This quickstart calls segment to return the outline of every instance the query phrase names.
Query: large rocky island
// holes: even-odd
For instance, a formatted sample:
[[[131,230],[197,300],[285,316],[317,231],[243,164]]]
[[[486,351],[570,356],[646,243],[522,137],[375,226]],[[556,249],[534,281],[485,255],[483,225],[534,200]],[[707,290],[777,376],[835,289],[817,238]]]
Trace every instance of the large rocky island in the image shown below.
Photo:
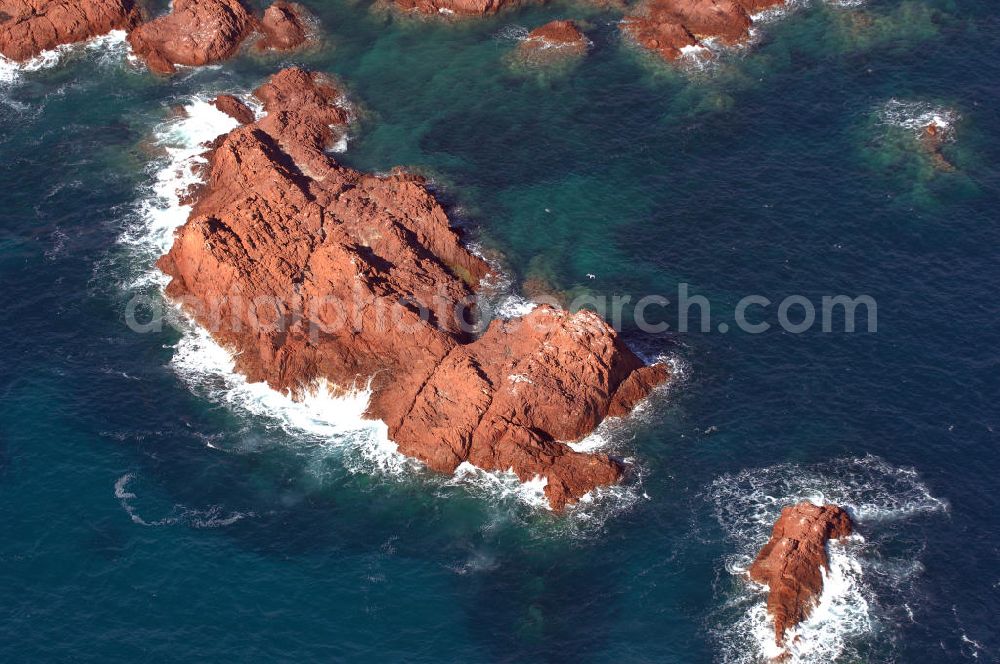
[[[830,569],[826,546],[829,541],[849,536],[853,529],[851,518],[844,509],[834,505],[819,506],[809,502],[802,503],[784,508],[773,528],[771,538],[759,553],[749,570],[750,579],[769,587],[767,610],[774,622],[775,642],[780,647],[784,646],[787,632],[807,618],[816,606],[823,591],[823,571]]]
[[[224,136],[213,146],[207,183],[194,197],[194,210],[159,265],[172,279],[166,292],[236,355],[237,369],[252,379],[299,396],[320,380],[335,386],[334,391],[370,384],[372,394],[367,416],[383,420],[399,449],[437,471],[452,472],[465,461],[487,470],[514,471],[522,481],[544,476],[549,502],[557,511],[597,487],[619,481],[625,468],[607,455],[578,453],[565,444],[589,433],[606,417],[625,415],[669,374],[665,364],[645,365],[598,315],[538,307],[523,318],[493,321],[482,334],[469,325],[477,316],[472,300],[490,266],[464,247],[441,206],[419,177],[397,171],[386,175],[365,174],[339,165],[325,153],[349,119],[336,84],[319,74],[288,68],[255,91],[267,115]],[[251,117],[225,100],[233,115]]]

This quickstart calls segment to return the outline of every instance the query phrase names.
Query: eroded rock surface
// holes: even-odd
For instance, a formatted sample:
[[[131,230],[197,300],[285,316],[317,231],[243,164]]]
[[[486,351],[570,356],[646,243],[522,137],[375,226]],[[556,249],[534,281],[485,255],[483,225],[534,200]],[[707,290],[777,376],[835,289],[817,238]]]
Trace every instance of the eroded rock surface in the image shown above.
[[[749,571],[751,579],[769,587],[767,609],[774,622],[776,644],[780,647],[784,645],[786,632],[806,619],[815,607],[823,591],[823,570],[830,569],[826,547],[829,540],[847,537],[852,533],[852,522],[846,511],[835,505],[818,506],[807,501],[797,505],[786,507],[773,528],[771,538],[759,553]]]
[[[130,29],[139,22],[140,16],[133,0],[0,0],[0,55],[17,62],[23,62],[59,45],[79,42],[119,29]]]
[[[786,0],[648,0],[641,4],[621,22],[621,30],[639,45],[656,53],[666,60],[674,60],[682,56],[685,48],[701,46],[705,40],[713,39],[725,45],[737,45],[749,39],[752,22],[751,14],[782,4]]]
[[[490,267],[464,247],[445,213],[421,178],[398,171],[385,175],[365,174],[339,165],[325,153],[350,118],[335,84],[322,76],[291,68],[278,74],[255,92],[268,115],[236,129],[214,144],[207,183],[198,193],[193,212],[158,265],[172,279],[166,291],[222,343],[236,352],[237,369],[249,378],[298,395],[321,378],[341,390],[372,381],[368,417],[384,420],[399,449],[437,471],[452,472],[466,460],[486,470],[513,470],[523,482],[544,475],[550,505],[559,510],[594,488],[619,481],[624,468],[606,455],[578,453],[562,442],[580,439],[606,417],[623,415],[669,375],[665,364],[645,366],[599,316],[540,307],[521,319],[492,322],[480,337],[466,323],[468,304]]]

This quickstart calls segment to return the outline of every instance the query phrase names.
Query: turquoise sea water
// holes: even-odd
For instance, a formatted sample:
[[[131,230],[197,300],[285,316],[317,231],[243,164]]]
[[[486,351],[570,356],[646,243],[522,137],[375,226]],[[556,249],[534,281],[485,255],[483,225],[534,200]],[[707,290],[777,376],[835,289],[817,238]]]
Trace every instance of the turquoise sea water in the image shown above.
[[[839,501],[854,509],[862,538],[836,551],[835,581],[799,662],[993,662],[1000,658],[997,451],[1000,132],[1000,21],[985,0],[873,0],[849,6],[815,0],[759,27],[758,43],[707,68],[666,68],[620,42],[612,13],[561,3],[456,25],[400,20],[359,3],[307,0],[327,35],[321,49],[285,57],[250,56],[161,80],[128,63],[121,44],[71,49],[51,68],[7,74],[0,91],[0,656],[10,662],[65,661],[761,662],[761,598],[739,575],[783,504],[808,497]],[[192,335],[174,327],[139,335],[125,325],[125,305],[136,294],[153,294],[150,207],[179,107],[223,91],[245,94],[288,63],[338,76],[360,111],[343,162],[377,172],[402,164],[427,173],[475,244],[500,255],[513,285],[540,278],[559,291],[592,296],[674,294],[682,282],[712,303],[712,331],[647,335],[626,321],[624,334],[642,353],[670,356],[680,371],[673,387],[653,396],[638,415],[602,431],[608,449],[636,463],[626,487],[562,518],[548,514],[496,477],[439,478],[409,467],[376,446],[371,431],[345,430],[265,398],[207,367]],[[774,310],[756,312],[776,326],[765,334],[719,333],[740,298],[755,293],[771,299],[869,294],[878,302],[878,332],[792,334],[777,328]],[[552,70],[525,70],[510,61],[519,31],[561,17],[585,17],[594,46],[583,61]],[[955,171],[939,171],[908,125],[927,114],[949,118],[955,134],[943,150]]]

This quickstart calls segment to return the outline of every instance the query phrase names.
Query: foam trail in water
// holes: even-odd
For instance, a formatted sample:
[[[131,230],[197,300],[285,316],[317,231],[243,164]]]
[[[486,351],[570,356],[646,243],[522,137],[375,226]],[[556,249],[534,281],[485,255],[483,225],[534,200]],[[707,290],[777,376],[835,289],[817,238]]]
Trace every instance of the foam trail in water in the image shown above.
[[[708,490],[717,518],[728,539],[739,551],[727,560],[726,569],[738,579],[736,595],[726,598],[727,613],[738,611],[734,624],[722,624],[716,629],[722,648],[722,661],[747,664],[783,654],[774,643],[773,625],[766,611],[766,592],[746,579],[746,572],[760,548],[766,543],[783,507],[807,500],[817,504],[833,503],[846,508],[862,529],[883,530],[891,528],[894,523],[923,513],[947,512],[948,504],[932,495],[913,469],[893,467],[874,455],[811,467],[787,464],[720,477]],[[824,578],[824,590],[819,604],[808,620],[787,635],[788,655],[791,664],[820,664],[858,656],[857,646],[875,632],[881,620],[875,608],[893,598],[876,598],[873,586],[866,581],[865,569],[878,569],[880,573],[910,578],[922,569],[919,565],[898,564],[873,553],[870,544],[857,533],[843,542],[829,544],[830,569]],[[902,578],[888,582],[894,591],[905,592],[906,580]]]
[[[161,527],[181,524],[196,528],[215,528],[228,526],[246,518],[251,518],[257,515],[252,512],[236,512],[226,513],[221,506],[215,505],[205,509],[193,509],[180,505],[175,505],[165,517],[150,521],[143,518],[133,503],[137,499],[137,495],[127,487],[135,480],[135,474],[127,473],[119,478],[115,483],[114,488],[115,495],[122,507],[130,517],[133,523],[148,527]]]

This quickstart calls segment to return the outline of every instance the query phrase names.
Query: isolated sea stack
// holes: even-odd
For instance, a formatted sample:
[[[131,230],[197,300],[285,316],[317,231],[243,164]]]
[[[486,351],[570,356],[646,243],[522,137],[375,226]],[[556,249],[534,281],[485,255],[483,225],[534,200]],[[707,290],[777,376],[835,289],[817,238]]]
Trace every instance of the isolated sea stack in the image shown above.
[[[384,421],[399,450],[437,471],[451,473],[465,461],[487,470],[513,471],[523,481],[546,477],[546,496],[557,511],[597,487],[619,481],[623,465],[606,455],[574,452],[565,442],[582,438],[607,417],[625,415],[669,374],[665,364],[646,366],[599,316],[540,307],[521,319],[494,321],[480,334],[467,324],[477,316],[471,300],[490,267],[464,247],[441,206],[419,177],[398,171],[385,175],[365,174],[339,165],[325,152],[343,132],[350,114],[337,103],[343,98],[335,83],[319,74],[288,68],[255,91],[267,115],[238,128],[214,143],[207,184],[196,193],[193,212],[158,265],[171,279],[166,292],[235,355],[237,371],[299,398],[317,384],[331,386],[334,394],[365,385],[373,391],[366,416]]]
[[[750,37],[750,29],[753,23],[751,14],[776,6],[785,4],[785,0],[647,0],[636,6],[635,10],[623,19],[620,25],[622,31],[632,40],[666,60],[676,60],[682,56],[685,48],[701,46],[707,40],[715,40],[724,45],[733,46],[746,42]]]
[[[117,30],[129,30],[140,21],[140,15],[133,0],[0,0],[0,55],[16,62],[23,62],[60,45],[79,42]]]
[[[808,617],[818,602],[823,590],[823,570],[830,570],[826,546],[828,541],[849,536],[852,532],[852,522],[846,511],[835,505],[817,506],[809,501],[784,508],[774,527],[769,542],[762,548],[749,571],[750,579],[769,587],[767,609],[774,622],[776,645],[784,647],[786,633]]]
[[[227,59],[235,55],[245,40],[258,33],[262,35],[260,47],[285,50],[297,47],[308,38],[303,11],[300,5],[279,0],[266,10],[262,19],[258,19],[241,0],[174,0],[170,12],[138,27],[129,34],[129,40],[134,52],[144,60],[152,71],[163,74],[173,74],[177,65],[190,66],[201,66]]]

